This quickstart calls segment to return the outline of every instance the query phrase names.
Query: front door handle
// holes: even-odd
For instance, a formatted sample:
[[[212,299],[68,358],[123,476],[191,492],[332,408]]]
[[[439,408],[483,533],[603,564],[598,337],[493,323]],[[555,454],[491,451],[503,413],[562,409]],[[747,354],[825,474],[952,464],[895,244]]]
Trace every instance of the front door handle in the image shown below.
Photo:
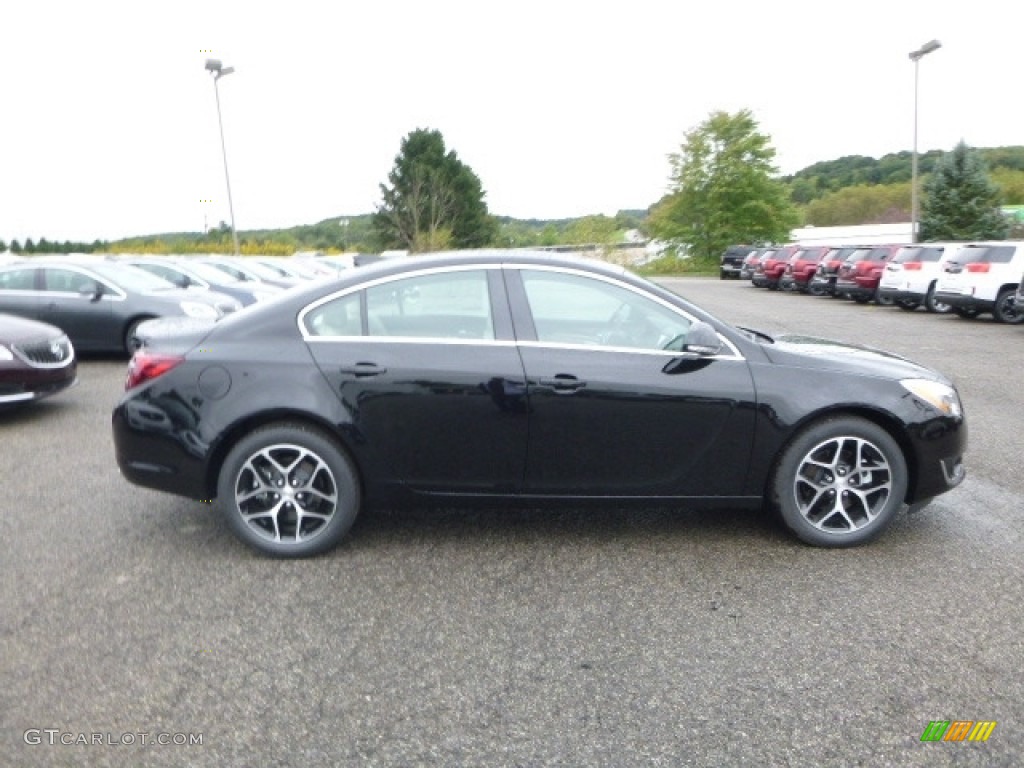
[[[554,377],[539,378],[539,385],[553,388],[556,393],[569,394],[577,391],[586,387],[586,383],[569,374],[559,374]]]
[[[370,362],[360,362],[350,366],[342,366],[339,373],[346,374],[351,374],[357,377],[365,377],[381,375],[387,372],[387,368],[378,365]]]

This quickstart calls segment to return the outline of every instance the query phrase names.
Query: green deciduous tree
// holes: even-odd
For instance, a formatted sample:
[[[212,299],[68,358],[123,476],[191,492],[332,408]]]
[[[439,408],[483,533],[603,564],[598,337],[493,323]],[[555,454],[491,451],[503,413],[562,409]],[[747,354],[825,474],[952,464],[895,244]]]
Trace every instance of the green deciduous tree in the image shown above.
[[[897,184],[873,185],[863,184],[844,188],[809,203],[805,210],[805,224],[820,226],[854,225],[908,221],[910,217],[911,198],[909,182]]]
[[[921,241],[1003,239],[1008,234],[1008,223],[1000,210],[1001,197],[999,189],[988,176],[985,164],[980,155],[962,141],[951,151],[944,156],[924,183],[919,235]]]
[[[380,184],[382,200],[372,218],[373,230],[383,248],[401,248],[416,251],[479,247],[492,244],[497,232],[497,224],[488,212],[481,183],[471,168],[461,162],[454,151],[447,151],[440,131],[417,129],[404,138],[393,168],[388,177],[389,184]]]
[[[768,137],[760,132],[749,109],[734,114],[718,111],[696,128],[687,133],[680,152],[670,155],[671,171],[670,193],[657,204],[651,212],[650,229],[654,237],[685,245],[691,256],[716,264],[722,252],[729,244],[762,241],[786,241],[799,218],[788,198],[788,188],[775,177],[774,150]]]

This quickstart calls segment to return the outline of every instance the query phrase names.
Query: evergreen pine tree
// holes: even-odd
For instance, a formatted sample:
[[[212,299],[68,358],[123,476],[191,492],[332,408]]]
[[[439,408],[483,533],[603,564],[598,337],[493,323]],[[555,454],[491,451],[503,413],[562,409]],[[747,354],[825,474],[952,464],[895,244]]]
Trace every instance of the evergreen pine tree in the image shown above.
[[[932,173],[925,181],[919,232],[921,241],[970,240],[992,240],[1005,239],[1010,228],[1000,209],[1001,190],[990,180],[982,156],[961,141],[952,151],[943,156]]]

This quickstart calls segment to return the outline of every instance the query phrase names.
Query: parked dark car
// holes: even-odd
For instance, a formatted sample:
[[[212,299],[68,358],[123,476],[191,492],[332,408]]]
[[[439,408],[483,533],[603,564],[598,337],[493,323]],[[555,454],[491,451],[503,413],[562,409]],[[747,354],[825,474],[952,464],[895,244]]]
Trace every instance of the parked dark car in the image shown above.
[[[744,258],[753,251],[756,250],[754,246],[748,245],[732,245],[727,248],[721,257],[720,272],[720,279],[739,279]]]
[[[77,351],[132,352],[135,327],[141,322],[152,317],[185,315],[215,320],[238,306],[237,302],[201,291],[185,291],[164,280],[127,265],[103,259],[82,261],[38,259],[0,267],[0,310],[55,325],[68,334]]]
[[[849,256],[840,267],[836,278],[835,290],[837,294],[854,300],[859,303],[866,303],[873,300],[880,305],[893,305],[893,299],[880,293],[879,286],[886,265],[896,254],[901,246],[895,245],[885,246],[873,246],[863,251],[859,249]]]
[[[813,292],[810,288],[811,281],[816,273],[818,265],[826,254],[835,249],[828,246],[809,246],[799,248],[791,256],[780,279],[779,287],[783,290],[790,291],[797,291],[803,293]]]
[[[776,337],[732,327],[662,287],[609,264],[536,253],[498,251],[420,256],[363,267],[329,282],[314,282],[205,328],[166,334],[136,352],[112,424],[118,466],[130,482],[217,504],[234,532],[246,543],[273,556],[303,556],[325,551],[340,541],[363,506],[384,503],[597,502],[719,507],[776,506],[787,526],[806,543],[832,547],[860,544],[880,534],[904,504],[920,506],[962,481],[967,433],[957,391],[943,375],[892,354],[801,336]]]
[[[813,295],[825,295],[837,298],[836,286],[839,270],[845,260],[858,251],[868,252],[871,246],[846,246],[829,251],[822,259],[818,265],[815,274],[809,284],[808,291]]]
[[[774,254],[776,247],[772,247],[760,248],[750,252],[743,260],[741,265],[740,280],[751,280],[755,272],[757,266],[761,258],[767,258]]]
[[[800,247],[795,245],[778,247],[771,255],[763,255],[755,266],[753,275],[751,279],[752,284],[757,287],[765,287],[771,290],[777,290],[789,259]]]
[[[75,384],[77,379],[77,362],[73,346],[65,333],[59,328],[22,317],[0,313],[0,408],[32,401],[55,394]]]

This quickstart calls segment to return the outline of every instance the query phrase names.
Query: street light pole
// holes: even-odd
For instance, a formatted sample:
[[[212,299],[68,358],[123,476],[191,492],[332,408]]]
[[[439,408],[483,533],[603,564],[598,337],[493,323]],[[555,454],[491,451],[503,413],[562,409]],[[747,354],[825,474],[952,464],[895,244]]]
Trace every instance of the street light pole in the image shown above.
[[[912,169],[912,180],[911,243],[918,243],[919,198],[918,193],[918,76],[919,62],[922,57],[940,48],[942,44],[937,40],[931,40],[916,50],[909,53],[909,57],[914,63],[914,109],[913,132]]]
[[[222,62],[216,59],[207,59],[205,65],[206,70],[210,72],[213,77],[222,151],[231,223],[231,227],[235,257],[240,256],[240,249],[235,220],[226,152],[226,148],[219,97],[218,80],[222,77],[234,72],[234,67],[223,67]]]

